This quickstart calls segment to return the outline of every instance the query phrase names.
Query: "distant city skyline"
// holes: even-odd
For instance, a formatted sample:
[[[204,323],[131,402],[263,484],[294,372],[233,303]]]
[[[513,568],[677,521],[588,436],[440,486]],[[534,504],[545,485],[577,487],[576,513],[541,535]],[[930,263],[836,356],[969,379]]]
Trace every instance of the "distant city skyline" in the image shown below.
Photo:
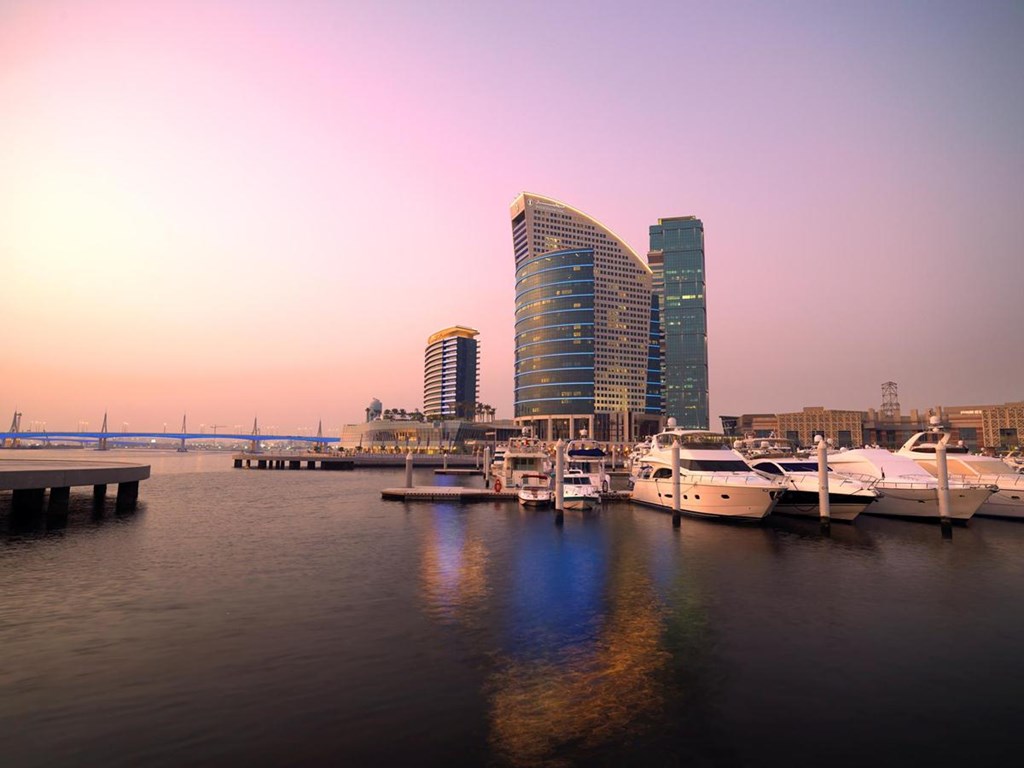
[[[1024,400],[1024,356],[1019,354],[1024,276],[1024,96],[1018,78],[1024,67],[1024,6],[1016,2],[733,5],[670,3],[522,3],[515,15],[494,3],[78,2],[0,1],[0,227],[1,427],[19,410],[24,419],[70,429],[82,421],[157,430],[189,413],[189,424],[332,425],[361,422],[373,396],[387,407],[423,407],[423,338],[456,322],[479,330],[484,345],[478,398],[513,418],[514,268],[508,257],[508,204],[524,188],[573,202],[643,254],[654,218],[695,212],[706,227],[711,428],[722,414],[798,411],[805,406],[863,409],[880,406],[882,382],[897,381],[904,409]]]

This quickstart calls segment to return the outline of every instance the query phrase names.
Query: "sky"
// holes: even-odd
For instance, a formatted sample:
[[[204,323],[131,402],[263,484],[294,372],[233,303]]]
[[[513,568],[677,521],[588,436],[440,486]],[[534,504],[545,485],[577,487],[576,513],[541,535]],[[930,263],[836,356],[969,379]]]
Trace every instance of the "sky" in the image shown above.
[[[817,405],[861,410],[881,405],[881,383],[896,380],[903,409],[1024,401],[1024,4],[1018,2],[433,2],[0,0],[0,429],[17,408],[24,428],[97,428],[106,410],[111,428],[153,429],[180,424],[277,427],[279,432],[360,422],[372,397],[388,408],[422,408],[423,353],[429,334],[458,323],[481,331],[481,400],[512,418],[514,270],[508,205],[524,189],[564,201],[595,217],[644,255],[650,226],[660,217],[698,215],[705,224],[711,415],[789,411]]]

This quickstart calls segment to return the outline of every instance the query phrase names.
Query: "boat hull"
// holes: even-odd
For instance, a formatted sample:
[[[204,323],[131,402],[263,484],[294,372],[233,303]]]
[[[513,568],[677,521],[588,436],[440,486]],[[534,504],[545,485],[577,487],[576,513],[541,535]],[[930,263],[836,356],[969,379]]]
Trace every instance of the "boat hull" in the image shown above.
[[[723,484],[705,485],[691,485],[684,482],[681,489],[680,512],[695,516],[742,521],[760,521],[772,511],[781,496],[781,489],[763,486],[735,486]],[[644,479],[637,478],[634,482],[631,501],[673,512],[672,481]]]
[[[539,497],[527,497],[519,496],[519,503],[524,506],[531,507],[543,507],[550,506],[552,502],[552,498],[550,496],[545,498]]]
[[[980,516],[1024,520],[1024,489],[1016,489],[1009,490],[1001,489],[988,498],[975,513]]]
[[[567,497],[563,499],[563,507],[565,510],[582,511],[589,511],[597,508],[601,503],[599,498],[587,497],[579,497],[571,498]]]
[[[864,513],[866,514],[883,516],[935,520],[940,519],[936,488],[911,488],[891,487],[879,482],[875,487],[884,495]],[[957,488],[950,490],[950,516],[953,520],[966,522],[975,514],[992,493],[988,488]]]
[[[775,507],[772,513],[794,516],[820,518],[819,497],[817,492],[787,490]],[[846,522],[852,522],[876,500],[878,496],[863,497],[847,494],[829,493],[830,520]]]

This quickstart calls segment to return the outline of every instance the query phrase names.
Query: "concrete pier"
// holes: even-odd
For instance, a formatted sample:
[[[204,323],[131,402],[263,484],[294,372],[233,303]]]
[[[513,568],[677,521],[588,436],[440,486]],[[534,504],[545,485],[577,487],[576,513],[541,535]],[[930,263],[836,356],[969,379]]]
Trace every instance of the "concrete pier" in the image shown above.
[[[46,513],[58,517],[68,514],[71,487],[92,486],[94,503],[102,504],[105,499],[107,486],[112,483],[118,486],[117,509],[132,509],[137,503],[140,482],[150,477],[150,465],[115,462],[94,462],[75,460],[38,459],[17,456],[0,458],[0,491],[12,490],[11,510],[16,514],[35,514],[43,511],[47,488],[50,492]]]

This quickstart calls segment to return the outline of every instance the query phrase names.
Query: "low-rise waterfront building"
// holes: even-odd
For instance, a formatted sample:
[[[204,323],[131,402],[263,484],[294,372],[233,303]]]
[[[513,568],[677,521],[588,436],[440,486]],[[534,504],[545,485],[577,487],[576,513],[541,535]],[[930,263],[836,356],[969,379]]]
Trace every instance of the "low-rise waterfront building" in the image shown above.
[[[339,447],[346,451],[385,453],[469,453],[482,449],[486,445],[494,446],[521,434],[521,427],[510,420],[483,422],[459,420],[420,421],[397,419],[380,419],[372,422],[346,425],[342,428]]]
[[[775,434],[805,446],[813,444],[814,436],[820,433],[840,447],[853,447],[861,445],[877,445],[891,449],[898,448],[915,433],[930,428],[932,416],[949,430],[953,442],[962,442],[971,449],[1005,450],[1024,444],[1024,400],[997,405],[937,406],[924,410],[912,409],[906,414],[899,412],[885,415],[873,408],[862,411],[830,409],[818,406],[805,408],[799,412],[771,414],[745,414],[736,418],[735,433],[763,437]]]

